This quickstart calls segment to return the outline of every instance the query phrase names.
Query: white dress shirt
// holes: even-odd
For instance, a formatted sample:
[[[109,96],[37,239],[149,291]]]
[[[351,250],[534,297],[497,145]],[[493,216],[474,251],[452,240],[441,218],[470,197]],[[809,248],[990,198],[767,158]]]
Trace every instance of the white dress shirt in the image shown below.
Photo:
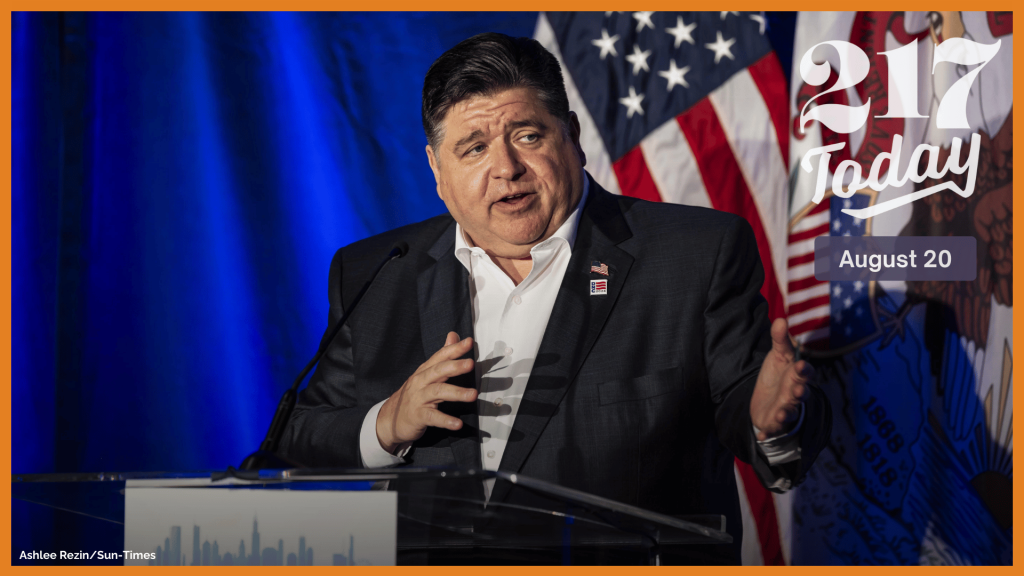
[[[552,236],[532,247],[530,252],[533,264],[529,273],[518,286],[491,259],[482,248],[468,245],[461,228],[457,227],[455,250],[456,256],[469,272],[476,357],[476,376],[479,387],[477,406],[480,434],[481,460],[484,470],[497,470],[506,446],[561,284],[570,259],[580,216],[588,195],[589,182],[584,178],[583,194],[574,211]],[[484,482],[485,497],[489,498],[494,479]]]
[[[571,256],[580,216],[589,193],[589,181],[585,177],[583,195],[575,210],[554,234],[531,249],[533,265],[529,274],[518,286],[491,259],[481,248],[468,244],[460,225],[456,225],[455,256],[468,271],[471,296],[477,381],[479,392],[477,403],[482,467],[487,470],[498,469],[560,287]],[[395,455],[387,453],[380,445],[376,435],[376,421],[382,402],[374,406],[365,417],[360,434],[360,454],[364,466],[373,468],[393,466],[402,463],[408,448]],[[799,459],[797,431],[802,424],[802,419],[790,434],[757,443],[772,465]],[[494,479],[485,482],[485,495],[489,499]]]

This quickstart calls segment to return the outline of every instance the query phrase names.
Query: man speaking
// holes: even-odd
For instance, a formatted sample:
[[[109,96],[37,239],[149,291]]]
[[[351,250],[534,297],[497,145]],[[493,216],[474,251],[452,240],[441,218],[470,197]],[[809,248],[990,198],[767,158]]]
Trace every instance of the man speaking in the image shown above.
[[[704,511],[699,488],[709,434],[755,469],[764,485],[782,491],[800,480],[829,437],[831,414],[825,395],[811,388],[812,367],[795,359],[784,319],[769,326],[766,303],[759,293],[764,276],[752,230],[743,218],[709,209],[646,202],[605,192],[585,171],[579,121],[569,108],[558,60],[532,39],[482,33],[459,44],[434,61],[424,82],[422,110],[427,160],[449,213],[354,243],[336,252],[329,274],[329,325],[334,325],[396,240],[409,243],[409,254],[385,267],[329,348],[292,414],[281,448],[292,459],[314,467],[453,466],[519,473],[662,513],[683,514]],[[485,498],[501,502],[510,496],[505,484],[485,485]]]

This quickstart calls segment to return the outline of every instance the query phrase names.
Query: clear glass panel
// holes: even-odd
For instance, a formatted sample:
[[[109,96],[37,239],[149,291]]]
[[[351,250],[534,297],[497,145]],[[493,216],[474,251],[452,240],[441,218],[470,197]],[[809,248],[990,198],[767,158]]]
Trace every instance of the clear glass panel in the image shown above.
[[[663,515],[534,479],[501,472],[474,470],[403,469],[374,470],[322,469],[272,470],[242,472],[231,469],[225,472],[159,473],[97,473],[13,475],[12,496],[17,499],[117,523],[124,522],[124,489],[138,479],[169,485],[198,485],[230,489],[347,490],[390,489],[399,493],[398,546],[400,564],[511,563],[593,563],[606,564],[659,562],[664,554],[691,557],[706,545],[731,543],[721,515],[675,517]],[[498,501],[484,502],[482,483],[489,480],[494,482],[493,494],[515,495]]]

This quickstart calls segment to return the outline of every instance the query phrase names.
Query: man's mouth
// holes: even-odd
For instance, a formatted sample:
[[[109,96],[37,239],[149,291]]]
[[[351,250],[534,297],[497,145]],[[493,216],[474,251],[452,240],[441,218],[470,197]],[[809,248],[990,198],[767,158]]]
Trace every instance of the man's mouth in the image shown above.
[[[530,193],[518,193],[516,194],[511,194],[501,198],[498,202],[513,204],[515,204],[522,199],[530,195]]]

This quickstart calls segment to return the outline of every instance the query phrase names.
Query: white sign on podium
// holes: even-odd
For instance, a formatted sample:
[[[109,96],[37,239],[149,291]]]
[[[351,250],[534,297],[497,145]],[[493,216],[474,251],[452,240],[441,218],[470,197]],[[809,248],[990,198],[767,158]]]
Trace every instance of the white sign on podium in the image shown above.
[[[397,493],[382,491],[279,490],[250,487],[243,485],[213,487],[209,480],[172,481],[174,487],[163,481],[128,481],[125,493],[125,537],[126,565],[395,565],[397,530]]]

